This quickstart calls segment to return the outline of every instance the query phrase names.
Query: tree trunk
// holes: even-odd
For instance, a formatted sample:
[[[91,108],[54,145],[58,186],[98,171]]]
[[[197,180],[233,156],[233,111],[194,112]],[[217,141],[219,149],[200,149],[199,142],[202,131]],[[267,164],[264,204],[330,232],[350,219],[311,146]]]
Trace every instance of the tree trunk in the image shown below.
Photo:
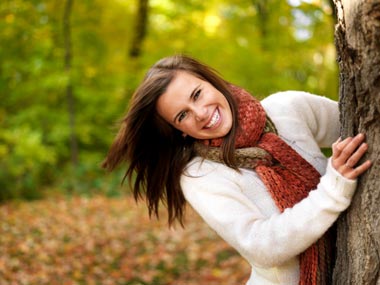
[[[265,39],[268,33],[268,28],[269,14],[268,1],[266,0],[253,0],[253,5],[257,11],[257,16],[259,20],[259,25],[257,28],[259,29],[260,33],[262,39]]]
[[[147,0],[139,0],[138,11],[136,18],[134,36],[132,40],[132,44],[129,52],[129,56],[132,58],[137,58],[141,54],[142,44],[146,34],[148,18],[148,9],[149,1]]]
[[[340,92],[341,132],[342,138],[354,135],[360,132],[365,133],[367,142],[369,146],[368,154],[364,159],[370,159],[374,165],[358,180],[358,188],[351,205],[347,212],[342,215],[338,221],[337,246],[337,258],[333,276],[333,284],[380,285],[380,165],[379,161],[380,149],[380,0],[335,0],[338,21],[335,33],[336,44],[340,71]]]
[[[68,76],[68,82],[66,88],[66,94],[68,110],[69,117],[70,137],[71,157],[72,163],[75,167],[78,163],[78,145],[76,133],[75,128],[75,103],[71,78],[71,66],[72,56],[71,35],[71,31],[70,18],[73,4],[73,0],[66,0],[64,9],[63,20],[63,29],[64,45],[65,53],[64,62],[66,75]]]

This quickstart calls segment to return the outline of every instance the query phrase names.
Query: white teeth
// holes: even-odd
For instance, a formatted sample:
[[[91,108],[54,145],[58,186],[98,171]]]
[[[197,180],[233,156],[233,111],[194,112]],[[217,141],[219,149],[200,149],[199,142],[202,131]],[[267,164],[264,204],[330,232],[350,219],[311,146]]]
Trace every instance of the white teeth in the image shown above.
[[[210,121],[205,127],[208,128],[210,128],[214,126],[219,120],[220,116],[218,110],[216,110],[213,115],[213,116]]]

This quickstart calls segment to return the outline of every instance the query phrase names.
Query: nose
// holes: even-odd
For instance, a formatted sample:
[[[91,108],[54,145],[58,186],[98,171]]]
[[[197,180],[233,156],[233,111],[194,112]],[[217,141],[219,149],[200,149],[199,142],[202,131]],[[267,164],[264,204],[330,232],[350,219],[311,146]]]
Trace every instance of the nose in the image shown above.
[[[198,106],[196,107],[195,107],[193,111],[194,113],[194,115],[197,121],[203,121],[207,119],[208,118],[207,109],[206,107]]]

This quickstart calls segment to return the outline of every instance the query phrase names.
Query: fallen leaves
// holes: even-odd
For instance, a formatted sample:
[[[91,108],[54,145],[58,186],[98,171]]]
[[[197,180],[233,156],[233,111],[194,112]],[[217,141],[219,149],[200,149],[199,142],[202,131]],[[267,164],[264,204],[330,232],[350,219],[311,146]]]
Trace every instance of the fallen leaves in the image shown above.
[[[71,198],[50,199],[34,202],[11,203],[0,207],[0,285],[11,285],[82,285],[203,285],[224,285],[245,284],[251,268],[232,248],[221,239],[189,208],[186,219],[186,228],[169,229],[166,224],[166,217],[163,211],[160,221],[150,220],[143,204],[137,206],[131,197],[115,198],[96,197],[92,198],[75,197]]]

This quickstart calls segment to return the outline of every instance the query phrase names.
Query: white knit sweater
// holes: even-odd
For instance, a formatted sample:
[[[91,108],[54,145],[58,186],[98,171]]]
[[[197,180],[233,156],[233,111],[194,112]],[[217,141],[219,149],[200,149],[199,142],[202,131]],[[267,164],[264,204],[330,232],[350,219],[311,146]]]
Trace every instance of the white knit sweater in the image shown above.
[[[348,207],[356,187],[356,181],[347,179],[334,170],[331,165],[321,152],[319,147],[329,147],[338,137],[338,108],[337,103],[327,98],[303,92],[289,91],[274,94],[263,100],[262,105],[276,126],[280,137],[292,147],[321,173],[322,177],[316,189],[310,192],[309,196],[294,206],[280,213],[262,182],[254,171],[242,168],[240,173],[222,164],[196,157],[189,164],[180,182],[185,196],[190,205],[197,211],[207,224],[240,253],[252,265],[252,273],[246,285],[299,284],[299,264],[298,255],[316,241],[334,222],[340,213]]]

